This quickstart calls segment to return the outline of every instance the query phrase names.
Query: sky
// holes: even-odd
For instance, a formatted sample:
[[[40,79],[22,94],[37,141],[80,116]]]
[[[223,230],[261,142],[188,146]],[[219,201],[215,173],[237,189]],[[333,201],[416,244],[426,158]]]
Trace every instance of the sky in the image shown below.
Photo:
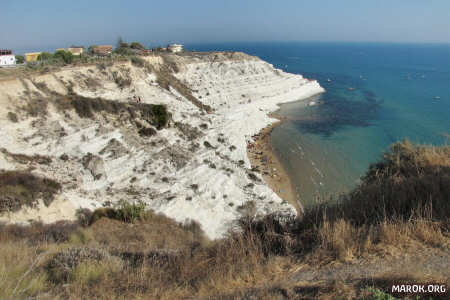
[[[135,0],[80,0],[72,1],[50,0],[0,0],[0,17],[4,26],[0,33],[0,48],[15,49],[34,49],[50,47],[66,47],[76,43],[87,46],[94,44],[114,44],[120,35],[125,41],[141,41],[147,46],[165,45],[169,42],[190,43],[208,43],[234,41],[325,41],[431,43],[450,43],[450,0],[444,0],[248,0],[173,0],[169,1]]]

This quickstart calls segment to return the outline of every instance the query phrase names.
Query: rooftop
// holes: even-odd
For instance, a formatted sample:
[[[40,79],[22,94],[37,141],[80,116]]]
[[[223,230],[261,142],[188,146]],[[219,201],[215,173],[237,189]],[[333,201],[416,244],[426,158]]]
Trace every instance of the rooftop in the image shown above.
[[[2,49],[0,49],[0,55],[12,55],[12,50]]]

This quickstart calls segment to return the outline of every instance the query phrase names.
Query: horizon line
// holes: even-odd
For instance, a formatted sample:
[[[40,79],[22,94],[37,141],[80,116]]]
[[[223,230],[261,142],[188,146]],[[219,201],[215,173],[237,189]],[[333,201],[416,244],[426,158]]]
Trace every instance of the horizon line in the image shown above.
[[[412,45],[441,45],[450,46],[450,42],[428,42],[402,41],[369,41],[371,40],[363,41],[335,40],[248,40],[250,41],[242,40],[225,40],[223,41],[196,41],[184,42],[184,46],[185,45],[213,45],[215,44],[219,45],[228,43],[229,44],[240,44],[263,43],[310,43],[333,44],[379,44]],[[53,45],[49,45],[45,46],[41,45],[42,46],[30,46],[10,47],[12,48],[5,47],[1,48],[15,50],[34,49],[45,48],[46,50],[50,48],[56,48],[71,47],[69,46]],[[152,46],[148,48],[158,47],[165,44],[168,42],[163,43],[151,43]],[[83,43],[72,43],[86,47],[98,43],[90,43],[83,45]],[[130,39],[130,41],[123,39],[127,42],[132,42]],[[115,45],[116,42],[109,44]],[[140,43],[147,44],[145,41]],[[100,44],[108,44],[107,42]],[[179,41],[176,43],[183,43]],[[135,40],[138,42],[140,40]]]

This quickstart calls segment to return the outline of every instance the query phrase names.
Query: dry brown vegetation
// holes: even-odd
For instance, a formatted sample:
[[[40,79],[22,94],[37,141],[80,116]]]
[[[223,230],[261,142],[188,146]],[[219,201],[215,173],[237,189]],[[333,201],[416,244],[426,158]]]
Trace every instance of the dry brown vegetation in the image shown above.
[[[39,199],[42,199],[47,206],[52,202],[56,193],[61,189],[61,185],[52,179],[39,177],[28,172],[12,171],[4,171],[0,173],[0,213],[18,211],[24,206],[32,207],[37,205]]]
[[[41,98],[31,98],[27,100],[27,104],[24,108],[28,115],[34,117],[47,115],[48,111],[48,104],[52,103],[59,111],[74,110],[79,117],[93,119],[104,114],[109,114],[118,116],[123,120],[127,120],[140,129],[142,124],[134,122],[138,119],[156,127],[159,130],[167,126],[171,118],[171,115],[165,105],[161,105],[142,103],[113,101],[101,98],[89,98],[81,96],[72,92],[65,96],[54,93],[50,94],[45,100]]]
[[[212,107],[208,105],[203,103],[192,94],[192,90],[175,77],[172,73],[177,70],[176,63],[169,64],[166,62],[163,67],[159,70],[154,70],[157,76],[157,81],[160,86],[168,90],[169,90],[171,86],[188,100],[200,109],[209,113],[213,111]]]
[[[401,261],[407,253],[421,257],[428,253],[448,253],[450,246],[449,226],[450,158],[450,147],[415,147],[407,141],[393,145],[381,161],[370,168],[361,185],[349,194],[333,202],[307,210],[302,218],[295,219],[272,215],[258,219],[248,213],[224,239],[212,241],[206,239],[197,223],[179,224],[163,216],[146,211],[142,204],[129,205],[124,203],[118,208],[105,208],[92,212],[80,212],[80,224],[63,223],[51,225],[35,224],[29,227],[3,226],[0,231],[0,266],[5,274],[0,283],[0,298],[24,298],[29,297],[72,299],[336,299],[389,299],[381,291],[388,291],[392,283],[434,283],[449,284],[447,261],[435,261],[426,272],[421,269],[402,270],[369,276],[370,267],[388,265],[392,256]],[[342,278],[330,271],[321,272],[323,265],[338,273],[350,267],[350,277]],[[321,280],[303,280],[308,272]],[[445,299],[446,295],[435,294],[432,299]],[[368,265],[359,267],[363,260]],[[395,295],[401,297],[415,295]]]
[[[0,148],[0,153],[1,153],[6,157],[11,159],[21,164],[33,164],[35,163],[40,164],[44,164],[49,165],[52,161],[53,160],[49,157],[36,154],[32,156],[27,155],[23,154],[12,153],[8,151],[4,148]]]

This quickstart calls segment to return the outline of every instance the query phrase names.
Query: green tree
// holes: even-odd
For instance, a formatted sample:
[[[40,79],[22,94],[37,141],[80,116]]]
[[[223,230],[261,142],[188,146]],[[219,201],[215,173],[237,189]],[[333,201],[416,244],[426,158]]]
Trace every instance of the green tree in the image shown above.
[[[59,59],[63,61],[64,61],[64,63],[68,64],[72,63],[73,59],[73,55],[71,52],[62,50],[59,50],[55,52],[54,57],[55,59]]]
[[[116,45],[116,49],[125,48],[129,48],[129,47],[128,43],[124,42],[122,38],[120,37],[119,37]]]
[[[123,42],[122,38],[120,37],[119,37],[117,42],[116,49],[115,48],[114,52],[121,55],[129,55],[133,54],[133,50],[132,52],[128,44],[128,43]]]
[[[52,54],[48,52],[42,52],[38,57],[38,61],[44,61],[48,60],[52,58]]]
[[[133,42],[130,44],[130,48],[138,50],[144,50],[147,48],[140,43],[138,42]]]
[[[24,56],[20,55],[16,55],[15,57],[17,65],[18,64],[22,64],[26,61],[25,60]]]

